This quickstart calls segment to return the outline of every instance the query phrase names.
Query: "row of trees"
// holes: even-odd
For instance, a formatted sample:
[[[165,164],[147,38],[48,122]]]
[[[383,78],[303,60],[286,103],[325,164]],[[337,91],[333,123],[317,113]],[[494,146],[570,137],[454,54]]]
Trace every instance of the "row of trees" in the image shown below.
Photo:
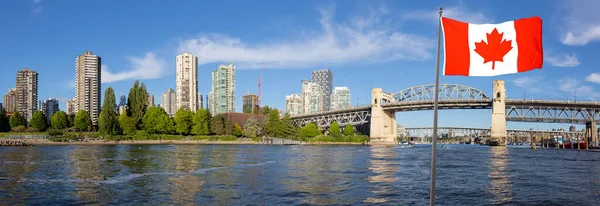
[[[64,129],[69,127],[70,125],[67,115],[61,111],[57,112],[51,116],[50,121],[48,121],[45,115],[42,111],[36,111],[33,115],[30,122],[29,130],[27,126],[26,118],[17,111],[9,118],[8,117],[6,112],[3,108],[0,112],[0,132],[8,132],[12,130],[17,132],[28,131],[34,132],[41,131],[39,132],[45,131],[50,128],[57,129]],[[47,123],[50,122],[50,124]]]

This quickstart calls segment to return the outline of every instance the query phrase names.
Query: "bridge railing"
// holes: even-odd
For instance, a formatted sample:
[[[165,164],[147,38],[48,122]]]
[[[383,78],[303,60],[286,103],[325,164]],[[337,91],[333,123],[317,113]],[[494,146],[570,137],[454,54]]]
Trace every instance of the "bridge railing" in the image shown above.
[[[363,110],[370,109],[372,106],[372,104],[362,104],[364,105],[353,106],[349,108],[344,109],[340,109],[325,111],[313,113],[305,114],[291,115],[292,118],[301,118],[305,117],[318,116],[332,114],[342,113],[346,112],[350,112],[359,110]]]
[[[562,104],[581,105],[595,105],[600,106],[600,103],[595,101],[593,102],[587,101],[583,101],[563,100],[537,100],[517,99],[508,99],[507,98],[506,103],[516,103],[535,104],[541,104],[539,105],[546,104]]]

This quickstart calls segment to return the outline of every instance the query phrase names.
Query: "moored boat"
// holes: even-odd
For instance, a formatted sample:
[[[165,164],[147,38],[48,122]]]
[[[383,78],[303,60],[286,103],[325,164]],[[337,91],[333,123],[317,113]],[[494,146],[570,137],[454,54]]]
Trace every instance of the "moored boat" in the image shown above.
[[[572,143],[566,142],[568,143],[561,145],[566,149],[584,149],[588,147],[587,142],[578,142],[580,143],[574,142],[570,142]],[[578,145],[579,143],[579,147]]]

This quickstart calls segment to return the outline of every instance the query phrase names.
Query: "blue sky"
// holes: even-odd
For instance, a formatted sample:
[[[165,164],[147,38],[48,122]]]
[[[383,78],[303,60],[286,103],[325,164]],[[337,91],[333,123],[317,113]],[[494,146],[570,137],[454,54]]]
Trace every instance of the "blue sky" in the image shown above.
[[[160,94],[169,88],[175,88],[175,56],[184,51],[191,52],[199,57],[199,91],[203,94],[210,92],[210,74],[218,65],[234,61],[237,66],[236,110],[241,110],[241,94],[256,93],[259,70],[264,60],[262,83],[262,104],[282,109],[285,105],[285,95],[300,92],[302,79],[310,79],[311,70],[327,68],[334,72],[334,86],[348,86],[352,93],[352,104],[367,104],[373,87],[381,87],[384,91],[393,93],[412,86],[434,83],[437,7],[444,6],[444,16],[471,23],[496,23],[537,15],[543,19],[543,35],[545,58],[543,69],[524,73],[490,77],[441,77],[441,83],[456,83],[475,87],[491,93],[493,79],[506,80],[508,97],[522,98],[527,87],[527,98],[565,100],[576,92],[579,101],[587,100],[591,101],[600,96],[600,73],[596,74],[599,62],[600,21],[592,9],[600,7],[599,1],[545,1],[544,5],[536,1],[442,1],[365,1],[169,1],[131,1],[22,0],[0,2],[0,94],[15,86],[15,73],[26,66],[39,72],[39,99],[53,97],[64,100],[74,96],[75,57],[86,51],[92,51],[103,58],[103,88],[113,87],[117,95],[126,94],[136,78],[142,80],[160,104]],[[490,127],[490,110],[454,110],[440,112],[440,126]],[[408,126],[431,126],[432,112],[397,113],[398,123]],[[565,125],[543,124],[509,123],[508,128],[534,128],[565,127]]]

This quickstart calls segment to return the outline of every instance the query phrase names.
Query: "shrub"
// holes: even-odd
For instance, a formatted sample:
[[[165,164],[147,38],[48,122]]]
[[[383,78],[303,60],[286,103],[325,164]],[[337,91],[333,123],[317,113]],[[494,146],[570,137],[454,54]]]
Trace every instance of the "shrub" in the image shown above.
[[[24,126],[18,126],[11,129],[13,130],[11,131],[16,132],[24,132],[28,129]]]
[[[54,129],[50,129],[49,131],[48,129],[48,134],[52,136],[60,136],[64,134],[62,131]]]
[[[33,132],[31,133],[36,132],[40,131],[36,128],[28,128],[24,131],[27,132]]]

